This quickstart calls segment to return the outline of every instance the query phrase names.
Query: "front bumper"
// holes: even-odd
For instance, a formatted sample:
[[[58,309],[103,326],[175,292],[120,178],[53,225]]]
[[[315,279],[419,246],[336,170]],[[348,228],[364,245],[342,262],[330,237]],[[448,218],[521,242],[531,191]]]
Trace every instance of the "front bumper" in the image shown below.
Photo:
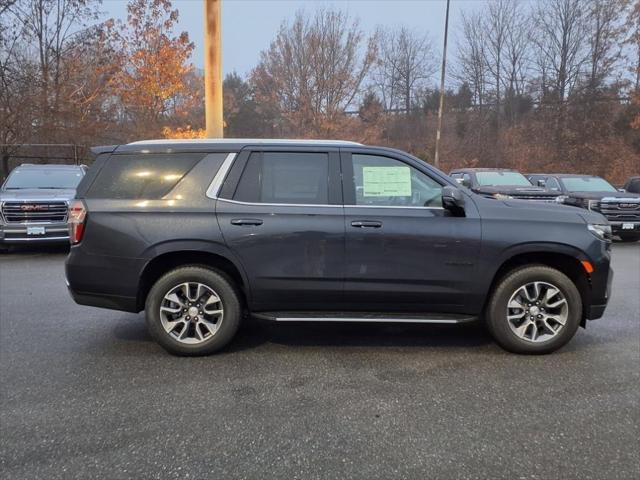
[[[64,223],[34,223],[30,224],[20,223],[8,223],[0,224],[0,243],[7,244],[47,243],[69,243],[69,236],[67,222]]]
[[[610,221],[609,219],[609,223],[611,226],[612,232],[614,235],[623,234],[636,234],[640,235],[640,222],[626,222]]]

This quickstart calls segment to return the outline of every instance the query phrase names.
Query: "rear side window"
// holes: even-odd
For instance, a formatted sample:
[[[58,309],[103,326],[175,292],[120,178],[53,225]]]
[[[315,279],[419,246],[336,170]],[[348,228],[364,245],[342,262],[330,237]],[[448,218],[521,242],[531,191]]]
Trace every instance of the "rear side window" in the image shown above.
[[[240,179],[233,200],[255,203],[301,204],[328,204],[329,177],[329,161],[328,154],[324,153],[290,152],[256,152],[251,155]]]
[[[189,171],[204,157],[204,153],[194,153],[190,154],[155,154],[133,155],[112,155],[102,169],[88,190],[86,198],[131,199],[159,199],[168,194]]]

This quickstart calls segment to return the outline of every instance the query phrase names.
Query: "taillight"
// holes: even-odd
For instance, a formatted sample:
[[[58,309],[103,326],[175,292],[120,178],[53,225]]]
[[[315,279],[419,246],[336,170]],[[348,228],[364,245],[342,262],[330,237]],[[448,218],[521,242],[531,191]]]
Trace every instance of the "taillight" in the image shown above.
[[[84,233],[86,214],[87,212],[84,203],[80,200],[72,200],[69,206],[68,224],[69,232],[69,236],[71,244],[76,244],[80,242]]]

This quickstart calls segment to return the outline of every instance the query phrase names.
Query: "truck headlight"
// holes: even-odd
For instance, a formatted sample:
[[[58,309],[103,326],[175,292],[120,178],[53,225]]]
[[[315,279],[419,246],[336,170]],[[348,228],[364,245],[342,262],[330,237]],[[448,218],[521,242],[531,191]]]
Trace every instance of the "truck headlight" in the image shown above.
[[[599,201],[597,200],[586,200],[584,201],[586,209],[592,210],[599,211]]]
[[[564,203],[569,197],[566,195],[560,195],[555,198],[555,202],[560,203]]]
[[[599,239],[606,242],[612,242],[612,230],[610,225],[604,224],[588,224],[587,227],[590,232]]]

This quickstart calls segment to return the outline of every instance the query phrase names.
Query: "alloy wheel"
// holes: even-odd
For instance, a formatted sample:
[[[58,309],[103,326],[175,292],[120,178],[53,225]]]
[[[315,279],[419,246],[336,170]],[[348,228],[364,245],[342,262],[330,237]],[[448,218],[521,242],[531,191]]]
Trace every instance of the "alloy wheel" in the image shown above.
[[[507,307],[507,320],[512,331],[520,338],[526,341],[538,343],[547,341],[556,336],[562,329],[567,321],[569,313],[569,306],[566,298],[558,287],[548,282],[530,282],[518,288],[510,298]]]
[[[179,342],[187,344],[197,344],[207,341],[215,335],[223,321],[224,311],[220,296],[212,289],[204,284],[196,282],[186,282],[173,287],[165,294],[160,306],[160,318],[162,326],[166,332]]]

